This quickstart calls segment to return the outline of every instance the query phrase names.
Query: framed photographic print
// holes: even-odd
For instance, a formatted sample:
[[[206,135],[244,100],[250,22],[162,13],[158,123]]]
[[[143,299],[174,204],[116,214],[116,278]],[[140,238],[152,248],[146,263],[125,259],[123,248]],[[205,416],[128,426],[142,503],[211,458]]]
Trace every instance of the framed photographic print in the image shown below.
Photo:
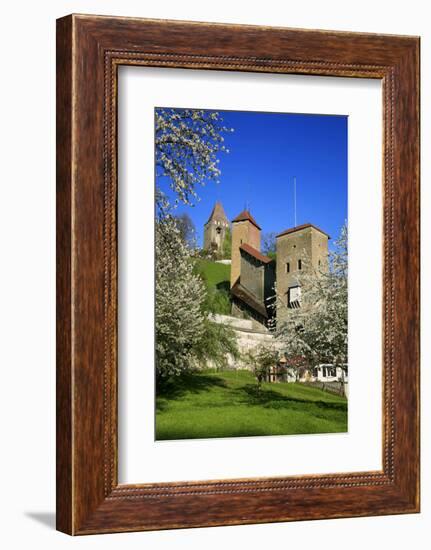
[[[69,535],[419,512],[419,39],[415,37],[75,15],[57,21],[57,528]]]

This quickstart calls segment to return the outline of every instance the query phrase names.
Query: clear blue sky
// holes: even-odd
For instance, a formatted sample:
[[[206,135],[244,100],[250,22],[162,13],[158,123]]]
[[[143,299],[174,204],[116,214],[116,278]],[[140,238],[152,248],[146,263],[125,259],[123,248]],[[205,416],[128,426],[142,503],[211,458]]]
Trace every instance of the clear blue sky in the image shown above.
[[[203,240],[203,225],[207,220],[216,200],[220,200],[230,221],[248,205],[251,213],[262,228],[262,233],[279,232],[294,225],[293,186],[293,176],[297,178],[297,224],[313,223],[331,235],[332,241],[338,236],[342,225],[347,218],[347,116],[339,116],[227,111],[220,111],[225,125],[234,128],[234,133],[224,135],[230,152],[220,154],[221,183],[209,182],[197,191],[201,199],[194,207],[178,206],[177,213],[187,212],[195,223],[199,245]],[[157,183],[166,191],[167,182],[161,180]]]

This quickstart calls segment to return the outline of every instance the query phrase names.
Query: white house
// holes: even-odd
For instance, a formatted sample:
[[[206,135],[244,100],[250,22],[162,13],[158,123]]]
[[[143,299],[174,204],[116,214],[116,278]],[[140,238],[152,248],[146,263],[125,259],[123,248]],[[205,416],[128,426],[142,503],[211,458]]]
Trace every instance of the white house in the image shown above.
[[[343,381],[348,382],[347,363],[342,366],[335,366],[332,364],[321,364],[314,368],[314,378],[316,381],[327,382]]]

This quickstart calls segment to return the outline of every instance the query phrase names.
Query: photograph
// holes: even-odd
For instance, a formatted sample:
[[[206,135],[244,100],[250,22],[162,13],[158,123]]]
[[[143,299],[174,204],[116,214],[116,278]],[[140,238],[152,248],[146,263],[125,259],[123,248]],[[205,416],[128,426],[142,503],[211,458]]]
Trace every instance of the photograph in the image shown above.
[[[154,108],[155,202],[155,440],[170,440],[337,433],[348,432],[348,115],[336,114],[237,111],[163,106]]]

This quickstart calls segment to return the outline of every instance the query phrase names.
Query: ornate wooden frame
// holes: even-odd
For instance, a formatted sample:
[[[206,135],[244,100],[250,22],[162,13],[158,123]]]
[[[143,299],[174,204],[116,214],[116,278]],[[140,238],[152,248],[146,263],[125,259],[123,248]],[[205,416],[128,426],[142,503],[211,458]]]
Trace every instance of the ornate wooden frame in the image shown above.
[[[414,37],[123,18],[71,15],[57,21],[57,470],[57,529],[70,534],[79,534],[314,519],[419,512],[419,38]],[[133,485],[119,485],[117,480],[116,231],[116,109],[117,67],[124,64],[148,66],[375,78],[383,81],[384,123],[384,191],[383,406],[383,470],[324,475]]]

